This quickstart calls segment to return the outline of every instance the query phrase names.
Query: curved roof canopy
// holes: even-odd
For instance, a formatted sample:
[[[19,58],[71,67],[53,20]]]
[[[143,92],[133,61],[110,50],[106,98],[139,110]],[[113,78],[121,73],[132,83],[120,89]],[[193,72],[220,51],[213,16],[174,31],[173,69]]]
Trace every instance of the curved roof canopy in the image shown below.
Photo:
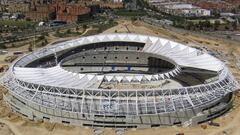
[[[162,38],[151,36],[135,34],[101,34],[87,37],[83,37],[65,42],[41,49],[19,59],[13,67],[13,72],[18,79],[23,81],[45,85],[56,86],[68,87],[75,88],[84,88],[96,82],[104,79],[108,81],[119,81],[117,82],[126,81],[146,81],[167,79],[176,76],[181,70],[181,68],[188,67],[201,70],[206,70],[216,72],[220,72],[224,67],[222,62],[214,57],[206,53],[200,51],[194,48]],[[172,70],[166,73],[155,74],[147,75],[146,74],[132,75],[127,74],[125,75],[120,74],[108,75],[96,75],[85,73],[73,73],[65,70],[60,67],[59,64],[57,66],[48,68],[31,68],[23,67],[32,62],[40,58],[46,56],[50,54],[54,54],[64,50],[73,48],[94,43],[103,42],[113,42],[111,41],[132,42],[136,42],[145,43],[144,47],[141,51],[144,53],[149,53],[166,57],[170,59],[176,63],[176,67]]]

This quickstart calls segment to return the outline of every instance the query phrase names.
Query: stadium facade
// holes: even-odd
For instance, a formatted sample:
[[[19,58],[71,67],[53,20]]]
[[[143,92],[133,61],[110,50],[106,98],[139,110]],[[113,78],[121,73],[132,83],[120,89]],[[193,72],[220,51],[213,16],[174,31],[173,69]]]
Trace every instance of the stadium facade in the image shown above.
[[[96,127],[129,128],[144,128],[160,126],[186,125],[194,125],[208,121],[221,115],[232,108],[233,94],[240,87],[223,62],[203,51],[193,48],[165,39],[153,36],[133,34],[101,34],[77,39],[60,43],[35,51],[20,58],[12,65],[2,79],[3,85],[8,89],[8,93],[4,95],[4,98],[14,112],[18,113],[32,120],[39,120],[76,125]]]

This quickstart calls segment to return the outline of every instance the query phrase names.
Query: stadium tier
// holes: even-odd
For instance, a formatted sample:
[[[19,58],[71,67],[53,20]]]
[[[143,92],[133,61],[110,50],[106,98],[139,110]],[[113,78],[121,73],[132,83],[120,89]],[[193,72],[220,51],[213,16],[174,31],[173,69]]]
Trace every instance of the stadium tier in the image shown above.
[[[146,128],[150,127],[179,125],[188,126],[208,121],[223,114],[231,108],[232,104],[233,94],[240,87],[223,62],[201,50],[196,49],[191,47],[162,38],[152,36],[135,34],[122,34],[103,34],[85,37],[80,38],[60,43],[37,50],[20,58],[14,62],[2,79],[3,85],[8,89],[8,93],[4,95],[4,99],[9,104],[13,111],[32,120],[43,120],[60,123],[84,126],[99,127],[126,128]]]

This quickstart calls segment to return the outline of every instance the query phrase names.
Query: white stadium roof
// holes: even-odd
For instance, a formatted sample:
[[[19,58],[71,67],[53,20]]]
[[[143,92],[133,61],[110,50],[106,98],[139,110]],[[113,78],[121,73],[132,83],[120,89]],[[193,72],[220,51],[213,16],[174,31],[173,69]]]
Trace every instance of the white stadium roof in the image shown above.
[[[183,109],[187,109],[191,110],[198,107],[204,106],[208,107],[213,105],[212,103],[221,99],[226,95],[239,89],[239,85],[227,68],[221,61],[210,55],[193,48],[162,38],[151,36],[135,34],[102,34],[93,36],[85,37],[61,43],[41,49],[18,59],[10,68],[3,78],[2,81],[5,87],[9,89],[9,94],[22,100],[27,101],[26,105],[33,104],[34,109],[38,109],[36,105],[50,108],[53,110],[60,109],[65,112],[71,112],[85,114],[94,114],[126,115],[140,115],[161,114],[177,111],[183,111]],[[103,74],[99,75],[91,73],[73,73],[62,68],[59,64],[55,66],[42,68],[38,67],[33,68],[27,67],[28,64],[40,60],[46,56],[54,56],[52,54],[68,51],[77,47],[93,43],[102,42],[113,42],[111,41],[134,42],[144,43],[146,45],[139,50],[145,53],[149,53],[167,58],[176,67],[167,72],[149,74],[129,74],[121,73]],[[206,80],[202,78],[201,83],[185,85],[182,87],[166,88],[160,87],[148,87],[129,89],[121,89],[97,87],[88,87],[103,80],[109,82],[113,81],[116,82],[126,81],[131,82],[151,81],[169,79],[173,80],[180,76],[188,81],[196,76],[185,79],[185,74],[179,74],[191,69],[198,71],[204,70],[216,73]],[[104,110],[102,108],[106,104],[117,106],[115,110],[110,109]]]
[[[155,54],[166,57],[170,59],[176,63],[176,68],[166,73],[147,75],[143,74],[135,75],[128,75],[130,74],[122,75],[100,75],[77,73],[70,72],[63,69],[58,65],[54,67],[48,68],[29,68],[25,67],[17,66],[18,64],[13,68],[13,72],[18,79],[28,82],[40,84],[44,85],[57,86],[77,88],[84,88],[96,82],[104,79],[110,82],[111,81],[116,80],[120,82],[123,81],[145,81],[158,80],[170,78],[176,76],[180,71],[180,67],[189,67],[202,70],[214,71],[217,72],[223,69],[223,63],[219,60],[212,56],[206,53],[200,52],[199,50],[162,38],[151,36],[142,35],[136,34],[102,34],[93,36],[85,37],[57,44],[57,45],[45,48],[26,56],[18,61],[17,63],[23,64],[29,63],[29,62],[52,53],[55,53],[63,50],[72,48],[83,45],[100,42],[120,41],[125,42],[135,42],[146,43],[142,51],[142,52]]]

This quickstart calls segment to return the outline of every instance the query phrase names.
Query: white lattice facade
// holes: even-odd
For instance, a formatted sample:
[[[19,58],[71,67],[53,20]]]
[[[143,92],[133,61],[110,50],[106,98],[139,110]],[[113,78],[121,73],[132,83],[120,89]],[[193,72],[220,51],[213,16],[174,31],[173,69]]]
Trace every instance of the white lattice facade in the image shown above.
[[[8,90],[8,94],[3,97],[11,107],[13,111],[17,112],[31,119],[42,119],[50,121],[77,125],[106,127],[127,128],[179,125],[193,125],[210,120],[224,113],[231,108],[232,97],[232,93],[238,89],[238,85],[226,66],[218,59],[202,51],[162,38],[144,35],[130,34],[108,34],[85,37],[61,43],[35,51],[18,59],[10,68],[3,78],[3,84]]]

